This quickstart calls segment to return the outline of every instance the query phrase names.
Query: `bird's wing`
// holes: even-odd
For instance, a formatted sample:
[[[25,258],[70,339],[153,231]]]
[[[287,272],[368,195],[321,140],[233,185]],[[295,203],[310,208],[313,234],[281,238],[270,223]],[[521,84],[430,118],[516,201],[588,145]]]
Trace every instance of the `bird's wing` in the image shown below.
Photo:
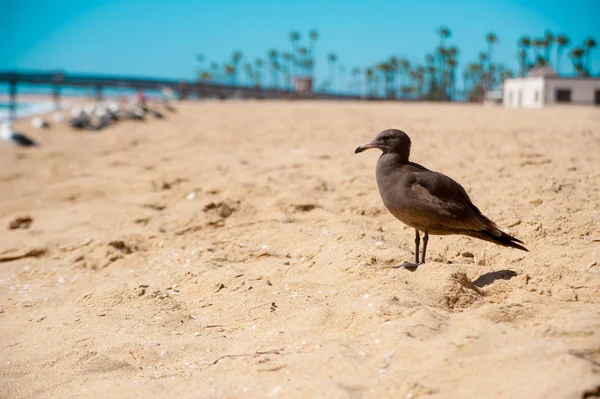
[[[19,145],[26,146],[34,146],[38,144],[35,141],[24,135],[19,133],[13,133],[12,137]]]
[[[491,230],[494,234],[498,228],[494,223],[482,214],[479,210],[471,201],[467,193],[461,185],[449,177],[439,173],[431,171],[415,174],[415,180],[411,186],[411,189],[417,199],[416,204],[423,209],[421,211],[428,213],[437,226],[444,228],[467,230]]]

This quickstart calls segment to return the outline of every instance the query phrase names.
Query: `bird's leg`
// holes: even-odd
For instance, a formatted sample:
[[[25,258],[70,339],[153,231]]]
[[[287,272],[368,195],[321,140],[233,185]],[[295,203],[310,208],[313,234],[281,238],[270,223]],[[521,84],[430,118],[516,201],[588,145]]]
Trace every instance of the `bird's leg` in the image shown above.
[[[422,253],[421,264],[425,264],[426,254],[427,245],[429,237],[428,235],[428,231],[427,230],[424,232],[423,241],[423,248]],[[418,258],[418,253],[417,256]]]
[[[415,248],[416,246],[415,253],[415,264],[419,264],[419,253],[420,237],[419,230],[415,229]]]
[[[419,264],[419,255],[420,237],[419,230],[415,229],[415,263],[410,262],[406,261],[401,265],[396,267],[402,267],[407,269],[411,271],[415,271],[417,268]]]

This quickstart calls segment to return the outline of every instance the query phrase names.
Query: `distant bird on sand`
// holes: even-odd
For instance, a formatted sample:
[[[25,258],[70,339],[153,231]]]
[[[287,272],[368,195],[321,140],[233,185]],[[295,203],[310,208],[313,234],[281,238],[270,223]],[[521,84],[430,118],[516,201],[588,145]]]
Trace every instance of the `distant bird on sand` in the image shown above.
[[[5,123],[0,126],[0,137],[5,141],[13,145],[17,146],[26,147],[30,147],[37,146],[37,143],[33,140],[22,134],[13,131],[11,123]]]
[[[95,126],[96,130],[100,130],[111,125],[114,121],[113,116],[106,107],[98,107],[95,111],[95,115],[98,121],[96,125]]]
[[[53,115],[53,117],[54,121],[58,123],[62,123],[65,119],[65,118],[63,114],[59,112],[55,112]]]
[[[71,112],[72,117],[69,120],[69,125],[74,128],[78,129],[91,130],[96,130],[95,126],[91,122],[91,117],[85,111],[85,110],[80,107],[74,107]]]
[[[143,107],[142,107],[145,112],[150,114],[154,116],[158,119],[162,119],[163,118],[163,114],[160,112],[154,109],[145,106]]]
[[[496,244],[526,251],[523,242],[501,231],[495,223],[482,214],[472,202],[463,187],[451,178],[439,173],[431,171],[420,165],[409,161],[411,140],[404,132],[394,129],[389,129],[381,132],[370,142],[355,149],[356,154],[372,148],[380,149],[383,153],[378,159],[376,169],[376,179],[380,195],[384,204],[390,213],[403,223],[415,229],[415,263],[406,262],[401,266],[412,269],[425,262],[426,252],[429,235],[441,235],[460,234],[492,242]],[[422,256],[419,263],[420,231],[424,233]]]
[[[145,118],[145,112],[143,108],[139,106],[135,105],[130,107],[126,110],[126,114],[129,119],[143,121]]]
[[[109,101],[107,104],[107,111],[114,121],[121,119],[121,114],[122,114],[121,110],[121,106],[115,101]]]
[[[97,105],[96,104],[92,102],[93,103],[88,103],[84,105],[83,110],[87,115],[92,116],[94,113],[97,107]]]
[[[49,123],[41,118],[42,117],[34,117],[31,122],[33,127],[38,128],[36,129],[48,128],[50,127]]]
[[[164,98],[160,100],[162,104],[165,108],[167,110],[171,112],[176,112],[175,108],[174,108],[166,98]]]

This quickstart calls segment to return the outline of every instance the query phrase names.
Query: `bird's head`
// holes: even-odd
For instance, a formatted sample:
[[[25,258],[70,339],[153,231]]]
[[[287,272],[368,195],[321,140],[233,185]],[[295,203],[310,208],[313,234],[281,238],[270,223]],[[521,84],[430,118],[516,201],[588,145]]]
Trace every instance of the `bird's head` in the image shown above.
[[[369,149],[376,148],[382,150],[383,153],[399,154],[406,163],[410,154],[411,141],[408,135],[402,131],[395,129],[387,129],[378,134],[372,141],[356,148],[355,153],[359,153]]]

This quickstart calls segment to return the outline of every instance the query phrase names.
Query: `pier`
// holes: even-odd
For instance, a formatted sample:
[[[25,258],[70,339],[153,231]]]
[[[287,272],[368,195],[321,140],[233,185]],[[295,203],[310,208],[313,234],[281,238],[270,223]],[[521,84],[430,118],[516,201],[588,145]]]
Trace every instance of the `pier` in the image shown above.
[[[225,99],[229,98],[250,99],[309,99],[332,100],[383,100],[384,98],[329,93],[301,92],[290,89],[283,89],[237,85],[216,84],[198,81],[152,78],[146,78],[110,75],[99,75],[42,71],[24,72],[7,71],[9,72],[0,72],[0,83],[8,84],[9,90],[11,117],[15,115],[19,84],[35,85],[52,87],[52,95],[56,109],[59,109],[61,89],[67,87],[88,88],[94,90],[95,98],[100,101],[103,97],[103,90],[107,88],[160,91],[166,88],[171,89],[178,99],[203,98],[218,98]]]

